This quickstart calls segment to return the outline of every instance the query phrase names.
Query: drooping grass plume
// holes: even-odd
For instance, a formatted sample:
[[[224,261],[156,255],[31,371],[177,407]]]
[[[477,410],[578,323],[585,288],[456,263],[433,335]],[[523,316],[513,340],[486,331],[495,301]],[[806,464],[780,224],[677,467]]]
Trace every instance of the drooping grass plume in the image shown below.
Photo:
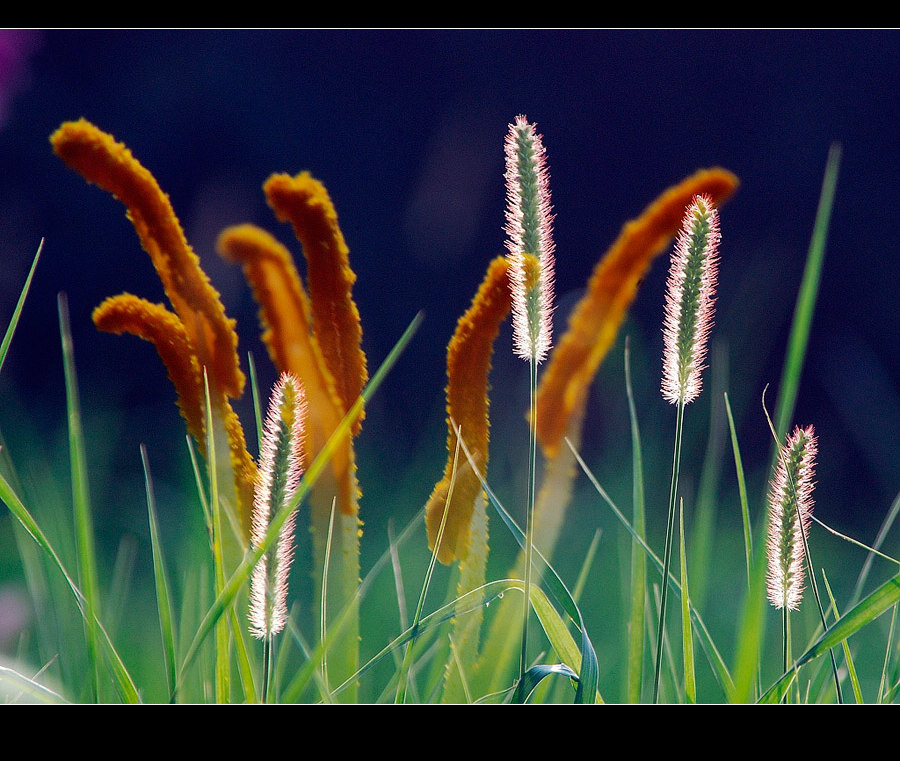
[[[324,185],[306,171],[294,177],[284,174],[273,174],[264,185],[264,192],[279,221],[290,222],[302,246],[307,265],[307,277],[314,328],[326,362],[335,380],[335,386],[345,414],[353,404],[368,380],[366,355],[361,348],[362,329],[359,312],[351,294],[356,277],[349,263],[349,251],[339,226],[336,210]],[[353,434],[359,433],[362,417],[354,421]]]
[[[718,246],[720,239],[718,213],[707,196],[697,196],[687,211],[683,228],[678,238],[667,283],[664,329],[664,357],[662,387],[663,396],[668,402],[686,404],[697,398],[701,390],[701,373],[707,352],[708,338],[712,325],[718,264]]]
[[[783,447],[769,490],[769,502],[767,595],[775,609],[799,610],[804,588],[804,539],[808,534],[814,502],[813,497],[817,444],[814,427],[810,425],[804,428],[796,427]]]
[[[201,268],[199,260],[188,243],[167,195],[163,192],[152,174],[137,161],[126,146],[82,118],[76,122],[66,122],[50,137],[54,151],[69,167],[113,195],[127,207],[129,218],[160,276],[168,297],[182,321],[201,365],[208,366],[213,387],[233,398],[241,397],[245,383],[236,352],[237,340],[233,320],[228,319],[218,294]]]
[[[84,119],[65,123],[50,137],[54,151],[67,165],[88,180],[112,194],[127,207],[127,214],[159,275],[175,313],[127,294],[101,304],[94,317],[111,332],[132,332],[154,343],[176,385],[181,410],[200,446],[205,447],[202,380],[202,367],[208,369],[215,430],[212,438],[221,449],[223,495],[239,515],[244,539],[249,533],[250,511],[255,465],[247,452],[243,431],[228,399],[241,397],[246,379],[240,369],[236,348],[238,340],[233,321],[226,316],[221,300],[200,266],[199,259],[189,245],[168,198],[151,173],[136,160],[126,146]]]
[[[568,317],[568,327],[553,350],[541,379],[538,395],[537,434],[545,455],[551,459],[563,448],[563,436],[571,436],[570,420],[583,405],[586,393],[599,367],[613,343],[624,318],[650,265],[665,248],[682,225],[685,208],[697,194],[707,196],[717,208],[730,197],[738,186],[738,179],[731,173],[719,167],[699,171],[666,190],[635,219],[626,223],[615,241],[596,265],[587,286],[587,291]]]
[[[524,702],[524,679],[527,666],[528,624],[530,609],[534,528],[536,453],[536,409],[537,365],[546,358],[551,346],[554,274],[551,207],[548,172],[542,138],[524,116],[519,115],[509,129],[505,145],[507,198],[506,225],[510,261],[515,353],[529,363],[530,382],[528,479],[526,509],[526,530],[522,644],[517,699]]]
[[[161,304],[155,304],[131,294],[124,293],[107,299],[94,310],[93,319],[95,326],[102,331],[116,334],[129,333],[144,339],[155,346],[177,394],[179,408],[189,431],[205,452],[202,372],[185,328],[178,316]]]
[[[361,349],[361,319],[351,293],[356,277],[349,263],[349,250],[338,224],[337,213],[323,184],[305,172],[297,175],[274,174],[263,184],[267,200],[279,220],[291,223],[306,260],[308,298],[290,253],[270,235],[249,225],[227,229],[219,238],[219,251],[227,258],[241,262],[260,307],[267,345],[278,370],[294,372],[306,391],[309,404],[307,454],[312,459],[324,450],[346,414],[353,409],[352,434],[359,433],[363,411],[356,403],[368,378],[365,353]],[[359,548],[361,525],[359,518],[359,493],[352,437],[341,438],[329,468],[316,485],[309,500],[315,574],[322,580],[333,499],[337,498],[327,589],[316,583],[317,595],[326,594],[329,617],[336,620],[346,606],[357,607],[360,577]],[[358,667],[358,614],[354,614],[329,653],[329,675],[342,681],[352,675]],[[343,691],[342,699],[354,701],[355,689]]]
[[[617,238],[596,264],[585,293],[569,315],[567,328],[550,353],[537,390],[536,413],[537,437],[546,460],[541,488],[536,495],[534,532],[535,546],[550,559],[565,522],[577,468],[572,449],[562,444],[567,437],[576,450],[580,445],[588,392],[598,370],[614,342],[629,308],[648,269],[678,231],[682,223],[685,208],[696,194],[706,194],[719,204],[727,200],[737,188],[739,180],[731,173],[719,167],[698,171],[665,191],[635,219],[626,223]],[[505,658],[503,646],[513,625],[508,615],[499,614],[492,620],[483,655],[484,670],[496,676],[490,682],[490,689],[500,690],[505,669],[492,666]],[[521,574],[524,568],[525,552],[520,552],[512,575]],[[503,612],[513,602],[506,598],[500,607]]]
[[[447,374],[446,401],[448,432],[447,443],[448,457],[442,478],[435,486],[427,503],[425,517],[429,546],[441,562],[447,564],[458,559],[460,570],[458,597],[484,584],[488,550],[488,524],[485,500],[480,482],[467,459],[457,457],[459,436],[463,438],[482,473],[488,472],[490,420],[489,377],[494,346],[501,325],[510,312],[509,263],[505,257],[497,257],[492,261],[470,306],[460,318],[447,349]],[[456,661],[449,664],[445,674],[444,701],[455,702],[465,699],[463,671],[473,665],[477,656],[483,612],[479,610],[453,620],[450,645]]]
[[[675,439],[664,556],[663,581],[667,579],[671,562],[677,490],[680,466],[684,408],[699,395],[701,387],[701,372],[712,322],[720,237],[718,214],[708,196],[695,196],[686,212],[672,257],[667,284],[664,326],[664,350],[662,380],[662,394],[665,399],[677,405]],[[665,629],[668,584],[663,583],[660,602],[653,700],[658,701]]]
[[[484,279],[469,308],[460,318],[447,350],[447,411],[448,431],[447,444],[448,458],[442,479],[436,484],[426,506],[426,526],[430,548],[444,564],[467,557],[469,549],[469,530],[475,502],[482,490],[479,480],[465,460],[458,463],[455,483],[440,547],[435,546],[453,471],[457,442],[456,426],[461,430],[461,434],[483,473],[487,473],[489,434],[489,376],[494,343],[501,325],[510,311],[511,301],[508,280],[510,265],[506,258],[498,257],[491,262]]]
[[[227,260],[241,264],[246,278],[260,307],[260,321],[263,328],[262,337],[272,360],[279,372],[290,372],[298,378],[304,387],[308,403],[308,416],[306,428],[306,450],[311,458],[321,450],[340,423],[343,413],[334,377],[327,364],[314,328],[309,300],[290,252],[271,234],[256,226],[246,224],[228,228],[219,235],[217,250]],[[351,440],[343,441],[331,463],[333,479],[337,485],[338,507],[343,514],[356,515],[357,490]]]

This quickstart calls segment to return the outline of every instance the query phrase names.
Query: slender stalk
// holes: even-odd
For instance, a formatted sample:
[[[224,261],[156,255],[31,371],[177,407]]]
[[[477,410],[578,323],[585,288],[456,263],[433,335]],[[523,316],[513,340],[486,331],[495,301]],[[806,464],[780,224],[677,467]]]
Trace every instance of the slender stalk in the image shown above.
[[[96,549],[86,459],[87,452],[84,434],[67,298],[65,292],[58,295],[59,322],[64,365],[73,509],[80,585],[85,597],[86,611],[85,628],[90,666],[90,701],[101,700],[99,670],[101,664],[97,630],[94,622],[100,612],[100,599]]]
[[[333,542],[333,536],[336,502],[333,498],[329,521],[326,542],[322,576],[320,617],[320,637],[322,642],[326,642],[328,627],[327,602],[328,582],[331,553]],[[329,683],[327,661],[328,653],[327,649],[323,651],[321,667],[321,674],[322,682],[325,687],[327,696],[331,694]]]
[[[684,402],[680,400],[677,405],[675,440],[672,476],[670,491],[664,557],[663,578],[657,636],[656,665],[654,681],[653,702],[658,702],[664,632],[668,590],[667,582],[671,561],[675,516],[676,497],[680,466],[682,435],[683,430]]]
[[[791,667],[791,643],[790,630],[789,609],[787,605],[787,594],[785,594],[785,600],[782,609],[782,624],[783,646],[783,668],[786,673]],[[788,700],[788,692],[786,692],[783,699],[786,703]]]
[[[448,515],[448,509],[451,502],[456,482],[458,460],[462,441],[462,432],[460,428],[455,428],[456,436],[456,443],[449,487],[444,509],[435,544],[435,550],[431,556],[417,604],[411,627],[412,637],[406,648],[398,679],[398,685],[395,700],[395,704],[405,704],[408,685],[408,677],[413,661],[413,648],[418,632],[418,627],[423,615],[425,601],[428,592],[446,527]]]
[[[274,635],[271,634],[264,639],[263,660],[263,673],[261,702],[266,705],[269,701],[270,689],[270,684],[273,678],[272,657],[272,653],[274,645]]]
[[[527,654],[530,611],[531,606],[530,595],[532,582],[534,517],[536,471],[536,394],[537,362],[532,358],[529,362],[530,377],[529,454],[528,471],[526,527],[526,547],[523,612],[523,620],[519,677],[519,687],[516,697],[523,700],[524,676],[528,666]]]

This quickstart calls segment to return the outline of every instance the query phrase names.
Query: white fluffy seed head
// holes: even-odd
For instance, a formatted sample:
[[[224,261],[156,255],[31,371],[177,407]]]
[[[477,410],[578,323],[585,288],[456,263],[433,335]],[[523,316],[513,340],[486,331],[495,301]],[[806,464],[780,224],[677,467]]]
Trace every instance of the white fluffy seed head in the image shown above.
[[[264,430],[251,523],[251,543],[255,549],[262,544],[276,513],[293,499],[303,472],[303,444],[306,409],[305,393],[298,379],[290,373],[283,373],[273,389]],[[276,635],[284,628],[287,618],[287,597],[289,573],[293,554],[294,530],[296,514],[294,510],[279,532],[277,543],[262,555],[252,572],[250,588],[250,633],[261,639]]]
[[[817,450],[817,439],[812,425],[802,429],[797,426],[782,449],[769,490],[769,517],[767,541],[768,562],[767,581],[768,600],[778,609],[798,610],[804,588],[805,569],[804,539],[808,534],[814,502],[812,497]]]
[[[542,138],[524,116],[519,115],[509,129],[505,143],[507,198],[506,221],[507,245],[509,253],[513,311],[514,344],[516,354],[524,359],[539,362],[545,359],[551,346],[554,279],[554,245],[552,237],[553,218],[549,186],[549,174]],[[537,273],[528,258],[528,254],[538,258],[539,267]]]
[[[702,385],[701,375],[706,357],[708,340],[713,321],[718,265],[718,249],[720,238],[718,213],[708,196],[696,196],[687,210],[672,256],[666,289],[664,327],[664,355],[661,391],[668,402],[688,404],[699,396]]]

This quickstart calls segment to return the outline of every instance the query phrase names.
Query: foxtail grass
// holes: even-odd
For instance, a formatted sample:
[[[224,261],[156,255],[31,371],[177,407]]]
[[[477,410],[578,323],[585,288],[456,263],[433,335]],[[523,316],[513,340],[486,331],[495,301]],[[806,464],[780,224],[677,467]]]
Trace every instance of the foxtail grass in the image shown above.
[[[734,191],[737,180],[724,170],[702,170],[670,189],[626,227],[597,266],[558,346],[551,347],[552,280],[551,214],[542,140],[523,116],[510,125],[507,153],[509,255],[491,261],[471,307],[460,318],[447,352],[448,463],[426,506],[397,531],[391,519],[384,551],[359,558],[361,517],[369,537],[378,537],[380,515],[359,516],[355,448],[364,410],[418,327],[418,316],[370,381],[351,289],[355,280],[330,196],[309,174],[274,175],[264,189],[276,217],[293,225],[306,260],[305,284],[284,245],[250,224],[228,229],[219,240],[221,254],[241,264],[260,307],[264,341],[278,372],[295,365],[309,400],[310,435],[290,434],[279,403],[279,447],[252,458],[231,403],[243,388],[233,325],[199,267],[160,188],[123,146],[85,122],[69,123],[53,139],[65,162],[124,201],[175,310],[124,294],[105,301],[93,316],[102,331],[134,333],[153,342],[170,375],[190,434],[184,469],[196,484],[185,500],[203,540],[182,531],[188,550],[173,551],[169,479],[140,447],[154,590],[145,596],[156,625],[143,628],[129,586],[128,561],[103,574],[94,511],[87,480],[95,453],[86,439],[65,297],[58,302],[66,389],[66,449],[71,491],[58,518],[17,477],[7,443],[0,452],[0,498],[10,508],[35,603],[37,644],[21,640],[19,649],[42,654],[38,669],[0,665],[0,693],[38,701],[323,702],[543,702],[603,703],[605,696],[636,702],[649,698],[651,668],[656,702],[840,701],[849,681],[856,703],[895,701],[900,688],[896,617],[900,588],[896,565],[873,591],[867,579],[895,560],[885,548],[900,505],[898,497],[870,548],[829,527],[802,505],[807,481],[799,455],[772,458],[787,474],[773,491],[783,515],[754,517],[756,473],[749,473],[730,402],[742,391],[728,387],[724,349],[713,353],[712,406],[720,406],[731,438],[735,499],[717,483],[722,445],[710,435],[697,500],[680,480],[685,407],[699,396],[713,291],[700,260],[714,261],[715,210]],[[665,546],[657,555],[647,537],[644,482],[655,477],[657,449],[639,425],[642,374],[632,375],[634,343],[625,341],[624,390],[601,397],[628,404],[631,473],[607,490],[582,448],[597,409],[590,388],[652,261],[664,250],[692,202],[677,250],[690,262],[669,278],[662,394],[675,408],[676,420]],[[529,363],[529,452],[524,522],[501,502],[505,456],[487,473],[491,406],[489,377],[494,343],[512,306],[514,351]],[[837,175],[837,149],[831,152],[778,395],[776,441],[783,442],[800,387]],[[804,577],[817,599],[818,615],[785,615],[782,656],[766,649],[766,533],[779,527],[787,555],[779,600]],[[853,593],[809,559],[821,526],[863,555]],[[315,510],[312,559],[290,582],[311,597],[290,602],[283,542],[300,507],[302,517]],[[717,555],[727,540],[709,529],[713,502],[741,522],[744,557]],[[724,629],[721,604],[706,603],[709,582],[727,583],[746,599],[735,626]],[[256,472],[275,477],[253,528],[244,498]],[[39,262],[36,255],[0,347],[1,370]],[[250,376],[257,441],[266,441],[256,368],[251,356]],[[287,466],[301,438],[308,467],[292,489]],[[572,523],[597,503],[605,506],[586,532]],[[681,637],[666,629],[666,607],[680,608]],[[129,637],[137,630],[156,644],[138,655]],[[410,569],[422,583],[407,607]],[[539,450],[545,461],[543,489],[536,490]],[[496,573],[511,545],[519,558]],[[183,287],[189,280],[199,287],[196,303]],[[724,557],[715,575],[708,573],[710,557]],[[601,525],[607,508],[614,514],[614,529]],[[63,648],[45,633],[59,626]],[[508,446],[498,426],[491,445]],[[402,492],[391,483],[391,497],[399,506]],[[648,566],[662,583],[648,584]],[[548,362],[538,389],[538,366]],[[818,573],[828,597],[818,596]]]
[[[712,324],[718,264],[718,247],[720,239],[718,215],[709,198],[697,196],[687,210],[670,267],[667,285],[664,330],[664,350],[662,388],[663,398],[676,405],[675,443],[668,510],[661,595],[657,634],[656,661],[652,702],[658,703],[665,628],[668,588],[667,579],[671,560],[676,502],[681,456],[684,408],[699,395],[701,388],[701,373],[706,356],[708,339]]]
[[[529,363],[529,432],[524,585],[521,648],[519,671],[520,688],[516,697],[525,702],[525,675],[528,668],[528,647],[534,544],[534,517],[537,449],[536,422],[537,366],[546,358],[551,342],[554,272],[551,207],[548,170],[542,138],[523,115],[510,125],[506,143],[507,220],[508,247],[510,252],[515,354]]]

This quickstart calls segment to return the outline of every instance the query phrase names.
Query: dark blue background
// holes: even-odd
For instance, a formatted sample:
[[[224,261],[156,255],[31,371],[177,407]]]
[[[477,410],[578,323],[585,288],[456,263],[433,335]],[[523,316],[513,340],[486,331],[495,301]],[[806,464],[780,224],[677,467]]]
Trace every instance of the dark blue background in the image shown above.
[[[260,190],[270,172],[310,170],[326,184],[336,205],[358,279],[356,290],[370,365],[375,368],[416,312],[424,308],[427,321],[374,403],[360,443],[365,510],[390,511],[382,497],[408,493],[399,510],[422,504],[439,473],[443,442],[444,347],[492,257],[503,251],[503,140],[508,122],[521,112],[537,123],[547,146],[555,211],[559,322],[625,220],[636,216],[661,190],[702,166],[723,165],[741,176],[741,191],[723,210],[719,309],[714,334],[729,358],[729,386],[750,470],[767,462],[769,440],[758,399],[765,383],[777,384],[829,145],[841,141],[843,159],[821,291],[797,408],[797,423],[815,423],[820,434],[819,509],[823,518],[871,535],[900,486],[900,320],[897,307],[899,188],[898,33],[834,31],[153,31],[2,32],[6,50],[31,50],[18,67],[4,58],[5,117],[0,136],[0,313],[5,324],[39,239],[47,238],[42,261],[0,384],[4,430],[31,430],[48,451],[61,436],[64,413],[55,294],[68,292],[86,420],[97,461],[110,463],[91,485],[105,505],[129,482],[141,494],[137,443],[148,441],[162,471],[169,456],[185,459],[173,394],[152,348],[135,339],[97,334],[89,314],[105,297],[125,290],[163,301],[158,281],[118,203],[68,170],[53,156],[47,138],[60,122],[84,116],[128,145],[168,193],[190,239],[239,328],[242,352],[254,351],[264,383],[275,377],[257,335],[256,308],[238,270],[218,262],[213,243],[222,227],[247,220],[262,224],[299,252],[288,228],[274,221]],[[658,396],[660,330],[666,264],[661,257],[647,279],[625,326],[635,347],[636,384],[643,425],[661,453],[671,451],[672,411]],[[596,462],[629,460],[620,341],[597,380],[584,445]],[[510,357],[508,332],[503,332],[494,373],[495,443],[506,429],[521,437],[527,371]],[[693,452],[702,452],[704,412],[696,412]],[[499,473],[519,462],[493,451]]]

